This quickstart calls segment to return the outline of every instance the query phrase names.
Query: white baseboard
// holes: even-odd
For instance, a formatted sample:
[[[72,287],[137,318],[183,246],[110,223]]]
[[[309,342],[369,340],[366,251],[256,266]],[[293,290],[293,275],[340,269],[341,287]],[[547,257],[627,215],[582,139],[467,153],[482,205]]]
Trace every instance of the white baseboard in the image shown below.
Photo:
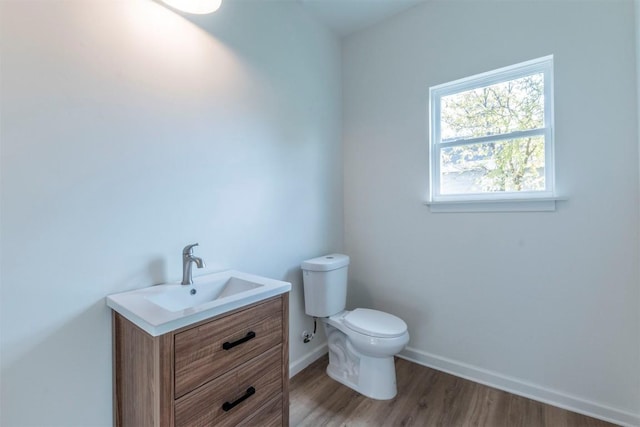
[[[398,356],[404,359],[444,372],[518,395],[595,418],[629,427],[640,426],[640,414],[634,414],[553,390],[512,377],[507,376],[450,359],[427,353],[407,346]]]
[[[328,353],[328,348],[327,343],[325,343],[318,347],[309,353],[295,361],[292,361],[289,365],[289,377],[292,378],[293,377],[305,368],[324,355]]]

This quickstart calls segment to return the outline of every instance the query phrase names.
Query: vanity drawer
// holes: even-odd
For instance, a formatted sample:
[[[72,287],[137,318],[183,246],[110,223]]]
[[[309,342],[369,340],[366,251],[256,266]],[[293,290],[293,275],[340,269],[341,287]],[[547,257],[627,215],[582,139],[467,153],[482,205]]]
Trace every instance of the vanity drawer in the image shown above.
[[[282,342],[282,298],[275,298],[252,308],[224,317],[212,321],[179,333],[175,335],[175,397],[179,398],[190,391],[278,345]],[[225,343],[232,346],[224,350]]]
[[[276,398],[258,410],[258,412],[249,418],[245,419],[238,424],[237,427],[282,427],[285,425],[282,421],[283,414],[282,405],[283,405],[282,398],[281,394]]]
[[[283,371],[282,346],[278,345],[262,355],[238,367],[179,399],[175,403],[175,427],[210,426],[235,426],[253,417],[262,427],[263,423],[256,416],[263,411],[268,420],[274,417],[268,406],[264,406],[265,402],[270,401],[282,393],[282,379]],[[243,397],[247,397],[226,411],[222,409],[226,402],[231,403]],[[253,394],[247,393],[250,388],[254,390]]]

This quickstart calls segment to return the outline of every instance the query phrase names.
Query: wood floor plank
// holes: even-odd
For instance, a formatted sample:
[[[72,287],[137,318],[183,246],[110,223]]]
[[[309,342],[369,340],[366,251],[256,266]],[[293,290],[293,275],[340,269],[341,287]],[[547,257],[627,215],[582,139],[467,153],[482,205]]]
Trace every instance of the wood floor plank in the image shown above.
[[[293,378],[290,385],[290,426],[295,427],[353,427],[390,426],[411,427],[422,426],[501,427],[608,427],[612,424],[515,395],[400,359],[396,359],[398,394],[393,400],[381,401],[367,398],[328,377],[325,370],[329,360],[325,355]]]

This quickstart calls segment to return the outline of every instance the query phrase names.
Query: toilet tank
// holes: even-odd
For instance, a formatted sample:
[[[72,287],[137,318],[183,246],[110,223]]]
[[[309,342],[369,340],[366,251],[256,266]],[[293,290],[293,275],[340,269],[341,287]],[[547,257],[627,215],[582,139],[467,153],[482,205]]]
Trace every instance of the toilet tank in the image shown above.
[[[330,254],[328,255],[319,257],[304,261],[302,262],[305,307],[305,311],[307,315],[318,317],[327,317],[338,313],[344,310],[346,306],[347,282],[347,278],[349,259],[348,255],[338,254]]]

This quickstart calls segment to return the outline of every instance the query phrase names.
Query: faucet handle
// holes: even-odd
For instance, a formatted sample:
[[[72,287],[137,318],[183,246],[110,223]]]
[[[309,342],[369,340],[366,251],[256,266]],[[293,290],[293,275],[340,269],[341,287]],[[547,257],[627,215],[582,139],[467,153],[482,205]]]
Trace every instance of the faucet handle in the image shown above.
[[[193,252],[193,247],[200,245],[197,243],[193,243],[195,244],[191,244],[184,247],[183,251],[183,255],[191,255]]]

